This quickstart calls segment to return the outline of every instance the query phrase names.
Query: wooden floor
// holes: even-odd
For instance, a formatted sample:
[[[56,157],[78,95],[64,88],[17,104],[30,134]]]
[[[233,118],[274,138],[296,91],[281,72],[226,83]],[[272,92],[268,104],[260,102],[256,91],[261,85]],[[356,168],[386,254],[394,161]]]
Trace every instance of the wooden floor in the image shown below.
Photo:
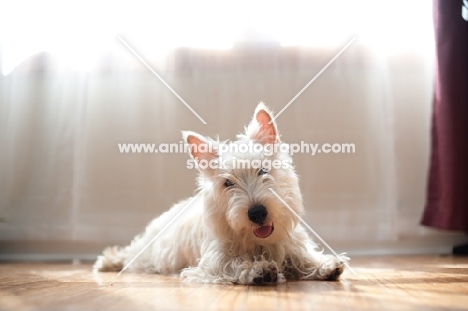
[[[306,310],[310,309],[327,310],[353,309],[366,310],[413,310],[468,309],[468,257],[437,256],[399,257],[380,257],[353,258],[350,265],[358,272],[357,277],[347,270],[339,282],[304,281],[300,282],[290,282],[270,287],[231,285],[190,284],[180,282],[178,278],[174,277],[125,273],[118,277],[115,273],[102,273],[93,275],[90,264],[74,265],[70,264],[6,263],[0,264],[0,310],[7,310],[205,310]]]

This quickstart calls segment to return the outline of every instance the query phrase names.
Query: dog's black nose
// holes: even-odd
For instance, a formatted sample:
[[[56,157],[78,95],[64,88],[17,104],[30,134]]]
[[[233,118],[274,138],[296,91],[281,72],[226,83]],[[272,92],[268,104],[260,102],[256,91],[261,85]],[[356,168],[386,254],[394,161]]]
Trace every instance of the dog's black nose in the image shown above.
[[[248,210],[248,216],[249,220],[259,225],[263,225],[264,222],[268,214],[267,209],[262,205],[255,205]]]

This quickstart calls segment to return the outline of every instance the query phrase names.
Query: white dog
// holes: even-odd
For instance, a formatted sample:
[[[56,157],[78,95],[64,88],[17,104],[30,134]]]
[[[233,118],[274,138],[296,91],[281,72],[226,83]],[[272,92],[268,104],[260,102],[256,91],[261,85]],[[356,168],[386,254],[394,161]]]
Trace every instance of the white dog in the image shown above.
[[[284,148],[266,148],[279,145],[280,137],[276,125],[268,108],[262,102],[257,106],[252,120],[243,135],[239,135],[236,142],[219,142],[192,132],[183,132],[184,139],[190,145],[190,153],[200,172],[198,183],[201,193],[177,204],[150,223],[144,233],[135,237],[130,245],[124,248],[108,247],[98,258],[94,266],[95,271],[119,271],[128,263],[181,211],[180,215],[149,246],[128,268],[132,271],[143,271],[148,273],[179,274],[184,280],[211,283],[272,284],[283,282],[287,279],[305,279],[336,280],[343,273],[345,261],[350,260],[345,256],[335,257],[316,250],[316,246],[290,209],[294,210],[298,215],[303,215],[304,210],[301,193],[290,155]],[[250,146],[247,152],[241,145]]]

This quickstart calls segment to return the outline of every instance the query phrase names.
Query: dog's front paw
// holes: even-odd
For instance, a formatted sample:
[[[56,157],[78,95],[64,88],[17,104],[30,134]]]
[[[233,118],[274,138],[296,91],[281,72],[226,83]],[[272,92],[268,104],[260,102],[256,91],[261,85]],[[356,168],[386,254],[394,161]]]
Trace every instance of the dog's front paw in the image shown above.
[[[326,278],[327,281],[333,281],[338,280],[338,279],[343,272],[344,270],[344,266],[342,263],[340,266],[336,268],[332,271],[331,272]]]
[[[276,283],[278,279],[278,270],[276,264],[270,263],[267,267],[262,269],[262,275],[253,278],[253,283],[257,285],[270,285]]]
[[[254,266],[252,270],[252,276],[250,284],[257,285],[272,285],[286,281],[284,277],[279,271],[278,267],[276,263],[272,261],[269,262],[265,261],[258,261],[254,262]]]
[[[338,280],[338,279],[343,272],[345,267],[344,262],[350,259],[344,256],[339,258],[331,255],[327,255],[322,258],[321,262],[320,273],[320,278],[325,280],[332,281]]]

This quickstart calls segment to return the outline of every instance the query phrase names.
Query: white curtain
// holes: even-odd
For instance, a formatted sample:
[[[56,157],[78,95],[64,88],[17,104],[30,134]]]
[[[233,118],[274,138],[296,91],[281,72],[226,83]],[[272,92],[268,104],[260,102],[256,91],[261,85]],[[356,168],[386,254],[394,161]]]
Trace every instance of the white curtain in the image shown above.
[[[117,143],[178,143],[181,139],[180,130],[192,130],[203,134],[233,139],[249,120],[257,103],[262,100],[277,113],[355,36],[354,41],[277,120],[284,142],[355,143],[356,154],[297,154],[295,158],[307,212],[304,220],[340,251],[354,250],[381,251],[382,245],[399,246],[410,240],[420,241],[427,250],[441,235],[419,226],[426,188],[433,75],[433,53],[431,4],[426,1],[338,1],[289,2],[281,4],[266,2],[220,4],[209,2],[196,5],[184,1],[173,4],[136,2],[126,8],[110,2],[93,5],[81,1],[71,5],[58,3],[11,5],[2,9],[0,104],[0,235],[1,241],[81,241],[93,243],[126,243],[150,221],[177,201],[193,194],[195,171],[186,169],[187,154],[120,154]],[[140,62],[117,37],[127,41],[205,121],[206,126]]]

